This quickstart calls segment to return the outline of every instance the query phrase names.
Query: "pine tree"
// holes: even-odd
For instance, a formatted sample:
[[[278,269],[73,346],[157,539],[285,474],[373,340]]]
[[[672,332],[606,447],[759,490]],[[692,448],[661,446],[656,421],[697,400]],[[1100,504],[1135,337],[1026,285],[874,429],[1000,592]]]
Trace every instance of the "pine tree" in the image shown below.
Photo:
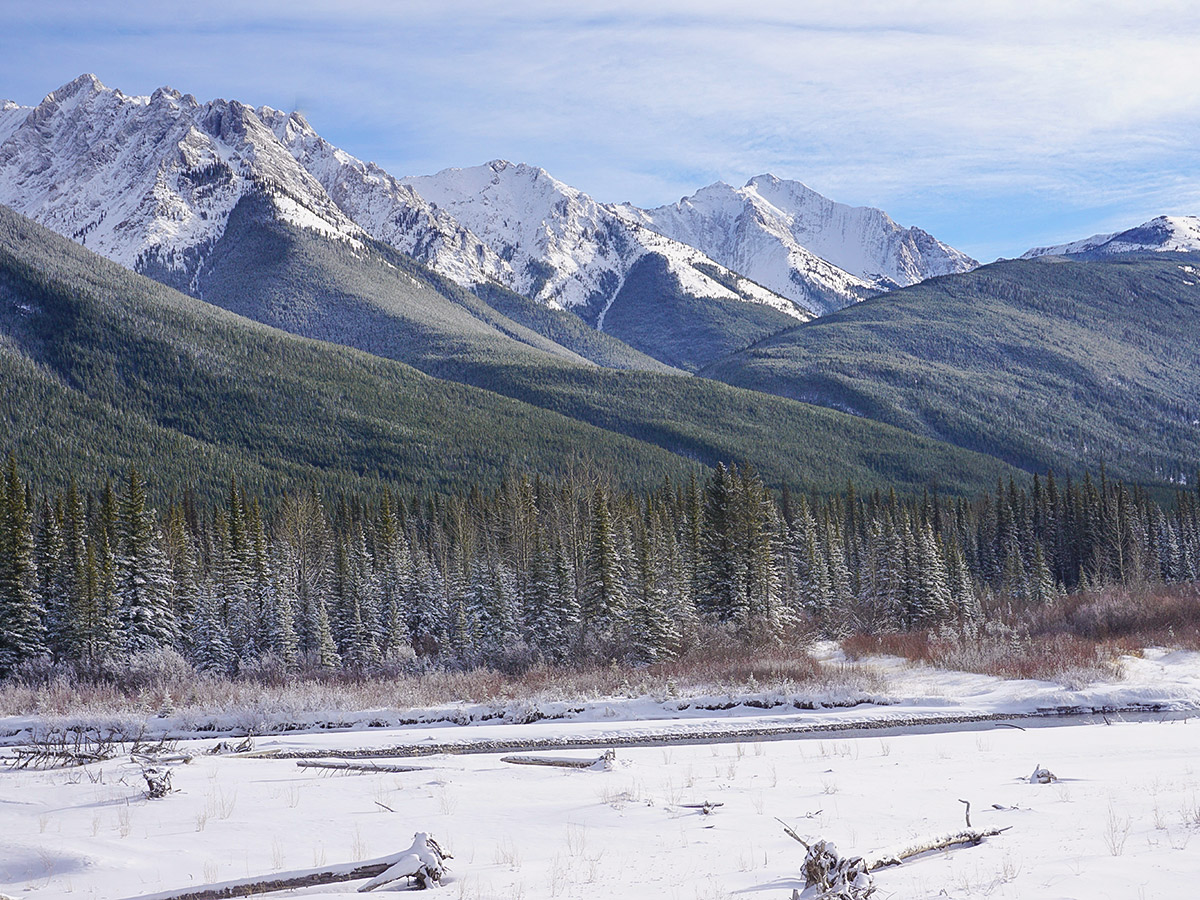
[[[734,474],[721,463],[705,487],[701,535],[701,557],[697,607],[705,617],[718,622],[744,621],[746,612],[743,608],[745,589],[742,562],[739,558],[737,542],[737,492]]]
[[[87,649],[92,632],[100,618],[95,607],[95,596],[89,579],[90,563],[95,558],[86,534],[87,526],[85,509],[73,476],[69,483],[63,510],[63,552],[58,574],[60,595],[67,600],[62,620],[54,623],[59,654],[63,658],[74,660],[84,659],[91,655]]]
[[[180,647],[185,656],[191,656],[193,648],[191,642],[195,634],[199,600],[198,569],[195,550],[189,533],[184,511],[181,505],[175,505],[168,515],[163,535],[165,554],[167,558],[171,591],[171,606],[179,634]]]
[[[270,587],[262,599],[264,610],[264,628],[263,643],[264,649],[282,662],[285,667],[290,668],[295,666],[299,657],[299,643],[294,624],[295,618],[295,599],[292,594],[290,582],[281,574],[271,575]]]
[[[1040,542],[1034,547],[1033,558],[1027,580],[1030,600],[1035,605],[1043,605],[1052,601],[1057,595],[1056,586]]]
[[[650,538],[644,528],[634,535],[635,577],[626,620],[627,641],[635,660],[643,662],[654,662],[672,655],[672,646],[678,637],[666,607],[666,600],[659,581]]]
[[[953,610],[953,601],[949,585],[949,578],[943,558],[929,524],[917,524],[913,538],[915,565],[915,579],[907,618],[911,625],[936,625],[948,620]]]
[[[48,496],[43,496],[40,523],[35,544],[35,562],[38,575],[38,603],[44,614],[46,645],[54,659],[63,659],[69,654],[70,646],[70,575],[67,571],[61,509],[56,510],[51,504]]]
[[[806,500],[802,498],[799,510],[795,516],[791,538],[791,554],[797,605],[801,610],[819,619],[828,615],[832,604],[832,595],[829,574],[829,565],[822,552],[817,532],[817,524],[810,511]]]
[[[972,627],[980,622],[983,618],[981,605],[976,591],[963,552],[956,541],[951,544],[947,554],[947,570],[949,578],[949,587],[953,608],[958,617],[960,624],[966,627]]]

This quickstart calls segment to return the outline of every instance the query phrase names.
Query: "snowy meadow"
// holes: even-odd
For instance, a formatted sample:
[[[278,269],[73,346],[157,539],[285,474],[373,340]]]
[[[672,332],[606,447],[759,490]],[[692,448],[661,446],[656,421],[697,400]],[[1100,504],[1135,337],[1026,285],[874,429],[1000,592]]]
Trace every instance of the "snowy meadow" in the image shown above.
[[[879,897],[1184,897],[1194,874],[1194,840],[1200,831],[1200,777],[1194,751],[1200,732],[1190,713],[1200,699],[1200,655],[1151,651],[1121,660],[1122,678],[1069,691],[1058,684],[938,670],[884,656],[861,661],[881,691],[874,704],[808,709],[760,702],[716,704],[717,697],[596,699],[570,704],[561,717],[529,722],[499,715],[473,721],[465,704],[459,721],[321,728],[254,737],[252,752],[209,753],[218,740],[194,735],[166,745],[172,779],[170,794],[151,801],[138,763],[127,753],[78,767],[0,771],[0,892],[13,897],[129,898],[370,859],[405,849],[416,832],[429,832],[452,857],[440,892],[461,898],[786,897],[803,888],[804,848],[786,835],[778,817],[808,841],[831,840],[846,854],[867,855],[963,829],[966,799],[974,828],[1007,830],[977,845],[930,853],[874,873]],[[511,755],[595,760],[607,743],[616,749],[611,765],[584,769],[512,764]],[[3,719],[12,756],[30,735],[28,716]],[[1037,711],[1139,706],[1160,712],[1040,716]],[[361,881],[296,890],[295,896],[335,896],[357,891]],[[402,772],[312,768],[318,762],[416,768]],[[842,666],[839,649],[823,644],[815,654],[824,666]],[[1054,773],[1049,783],[1029,782],[1038,766]],[[410,890],[403,880],[381,890]]]

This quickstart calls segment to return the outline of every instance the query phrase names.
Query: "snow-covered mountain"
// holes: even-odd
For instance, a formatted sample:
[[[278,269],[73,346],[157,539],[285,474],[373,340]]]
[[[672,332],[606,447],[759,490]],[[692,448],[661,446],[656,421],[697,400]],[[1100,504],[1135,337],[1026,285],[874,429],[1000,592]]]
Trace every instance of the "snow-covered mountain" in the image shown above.
[[[1133,252],[1200,252],[1200,216],[1159,216],[1139,226],[1121,232],[1097,235],[1073,242],[1052,246],[1033,248],[1020,257],[1026,259],[1049,255],[1071,255],[1104,256]]]
[[[253,109],[235,101],[217,100],[204,104],[169,88],[160,88],[149,97],[132,97],[106,87],[91,75],[85,75],[48,95],[35,109],[5,107],[0,125],[0,202],[130,268],[171,275],[170,281],[185,284],[202,262],[205,251],[219,239],[232,210],[249,191],[267,195],[278,218],[341,239],[357,243],[364,231],[340,210],[316,179],[300,166]]]
[[[573,310],[589,323],[673,364],[691,366],[796,322],[846,305],[877,291],[972,267],[975,262],[916,228],[903,229],[878,210],[838,205],[798,183],[761,175],[739,189],[717,183],[674,205],[650,211],[599,202],[536,167],[502,161],[401,179],[332,145],[315,132],[302,115],[220,99],[201,104],[194,97],[163,87],[148,97],[127,96],[86,74],[50,94],[34,109],[0,102],[0,202],[122,264],[193,292],[199,291],[205,259],[222,237],[235,207],[249,195],[268,199],[270,216],[358,246],[367,236],[394,246],[463,286],[485,293],[496,283],[551,307]]]
[[[471,287],[490,280],[509,285],[515,280],[511,266],[448,214],[429,203],[412,188],[373,163],[365,163],[321,138],[299,112],[286,113],[263,106],[257,113],[299,163],[319,181],[339,208],[374,238],[393,246],[464,286]]]
[[[978,266],[975,261],[918,228],[902,228],[881,210],[835,203],[801,183],[762,174],[738,189],[719,181],[674,204],[647,211],[625,206],[627,213],[658,232],[699,249],[723,265],[751,279],[818,315],[845,306],[877,291],[910,285],[934,276],[964,272]]]
[[[200,104],[194,97],[163,87],[149,97],[130,97],[86,74],[52,93],[33,109],[6,102],[0,107],[0,202],[116,261],[186,288],[221,235],[234,207],[251,190],[268,196],[281,219],[351,242],[367,235],[386,242],[468,288],[493,281],[552,306],[574,308],[598,328],[634,265],[651,254],[664,260],[677,293],[696,299],[761,303],[801,321],[808,316],[785,299],[718,265],[699,251],[677,243],[625,218],[537,169],[501,163],[404,181],[327,143],[298,115],[221,100]]]
[[[760,303],[801,320],[809,317],[789,301],[719,264],[699,250],[649,229],[624,209],[600,203],[537,167],[498,160],[476,167],[446,169],[436,174],[406,178],[402,181],[473,232],[512,267],[509,288],[558,308],[577,308],[601,329],[609,308],[622,289],[635,265],[650,254],[661,259],[681,292],[692,297]]]

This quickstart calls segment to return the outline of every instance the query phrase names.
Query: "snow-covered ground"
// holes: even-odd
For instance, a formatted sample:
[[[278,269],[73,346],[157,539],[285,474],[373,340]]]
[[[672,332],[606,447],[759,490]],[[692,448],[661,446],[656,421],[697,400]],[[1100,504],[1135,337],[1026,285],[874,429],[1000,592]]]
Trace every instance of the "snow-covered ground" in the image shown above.
[[[423,756],[421,772],[344,775],[297,767],[296,760],[202,755],[174,769],[175,793],[162,800],[146,801],[140,771],[126,758],[79,769],[0,772],[0,893],[18,897],[127,897],[230,879],[379,856],[407,847],[415,831],[430,831],[455,856],[445,893],[464,898],[788,898],[796,886],[804,849],[784,835],[776,815],[806,837],[832,839],[843,851],[863,854],[961,827],[967,799],[975,827],[1014,827],[976,847],[934,853],[876,874],[881,897],[1121,898],[1190,896],[1200,844],[1200,724],[1188,716],[1200,705],[1200,654],[1154,652],[1127,661],[1124,681],[1073,691],[1038,682],[1010,682],[877,660],[869,664],[883,671],[892,704],[808,710],[785,707],[670,711],[671,700],[594,703],[573,717],[525,724],[433,724],[259,736],[256,751],[321,753],[492,740],[552,742],[725,732],[710,742],[618,748],[613,770],[594,771],[510,765],[497,752]],[[995,721],[914,728],[902,724],[921,717],[1019,714],[1064,705],[1127,706],[1136,703],[1163,704],[1172,710],[1158,717],[1012,718],[1023,730]],[[891,722],[889,730],[794,734],[758,741],[747,728]],[[1036,764],[1047,767],[1061,779],[1049,785],[1027,783]],[[303,896],[345,895],[357,884],[300,891]],[[725,804],[709,816],[686,805],[706,801]],[[200,752],[212,739],[183,742],[180,746]]]

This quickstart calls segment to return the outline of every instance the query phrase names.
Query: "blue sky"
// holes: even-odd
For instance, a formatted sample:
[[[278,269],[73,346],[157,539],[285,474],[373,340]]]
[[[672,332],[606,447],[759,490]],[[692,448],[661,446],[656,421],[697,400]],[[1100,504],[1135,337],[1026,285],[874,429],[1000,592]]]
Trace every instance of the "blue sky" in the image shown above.
[[[204,100],[220,97],[302,111],[326,139],[401,176],[502,158],[536,164],[601,200],[663,205],[718,179],[737,184],[764,172],[801,180],[836,200],[882,207],[903,224],[916,224],[982,260],[1015,255],[1032,246],[1130,226],[1159,214],[1200,214],[1200,4],[1178,2],[1014,2],[705,2],[421,2],[228,2],[0,0],[0,96],[30,105],[84,71],[129,94],[146,94],[164,83]]]

